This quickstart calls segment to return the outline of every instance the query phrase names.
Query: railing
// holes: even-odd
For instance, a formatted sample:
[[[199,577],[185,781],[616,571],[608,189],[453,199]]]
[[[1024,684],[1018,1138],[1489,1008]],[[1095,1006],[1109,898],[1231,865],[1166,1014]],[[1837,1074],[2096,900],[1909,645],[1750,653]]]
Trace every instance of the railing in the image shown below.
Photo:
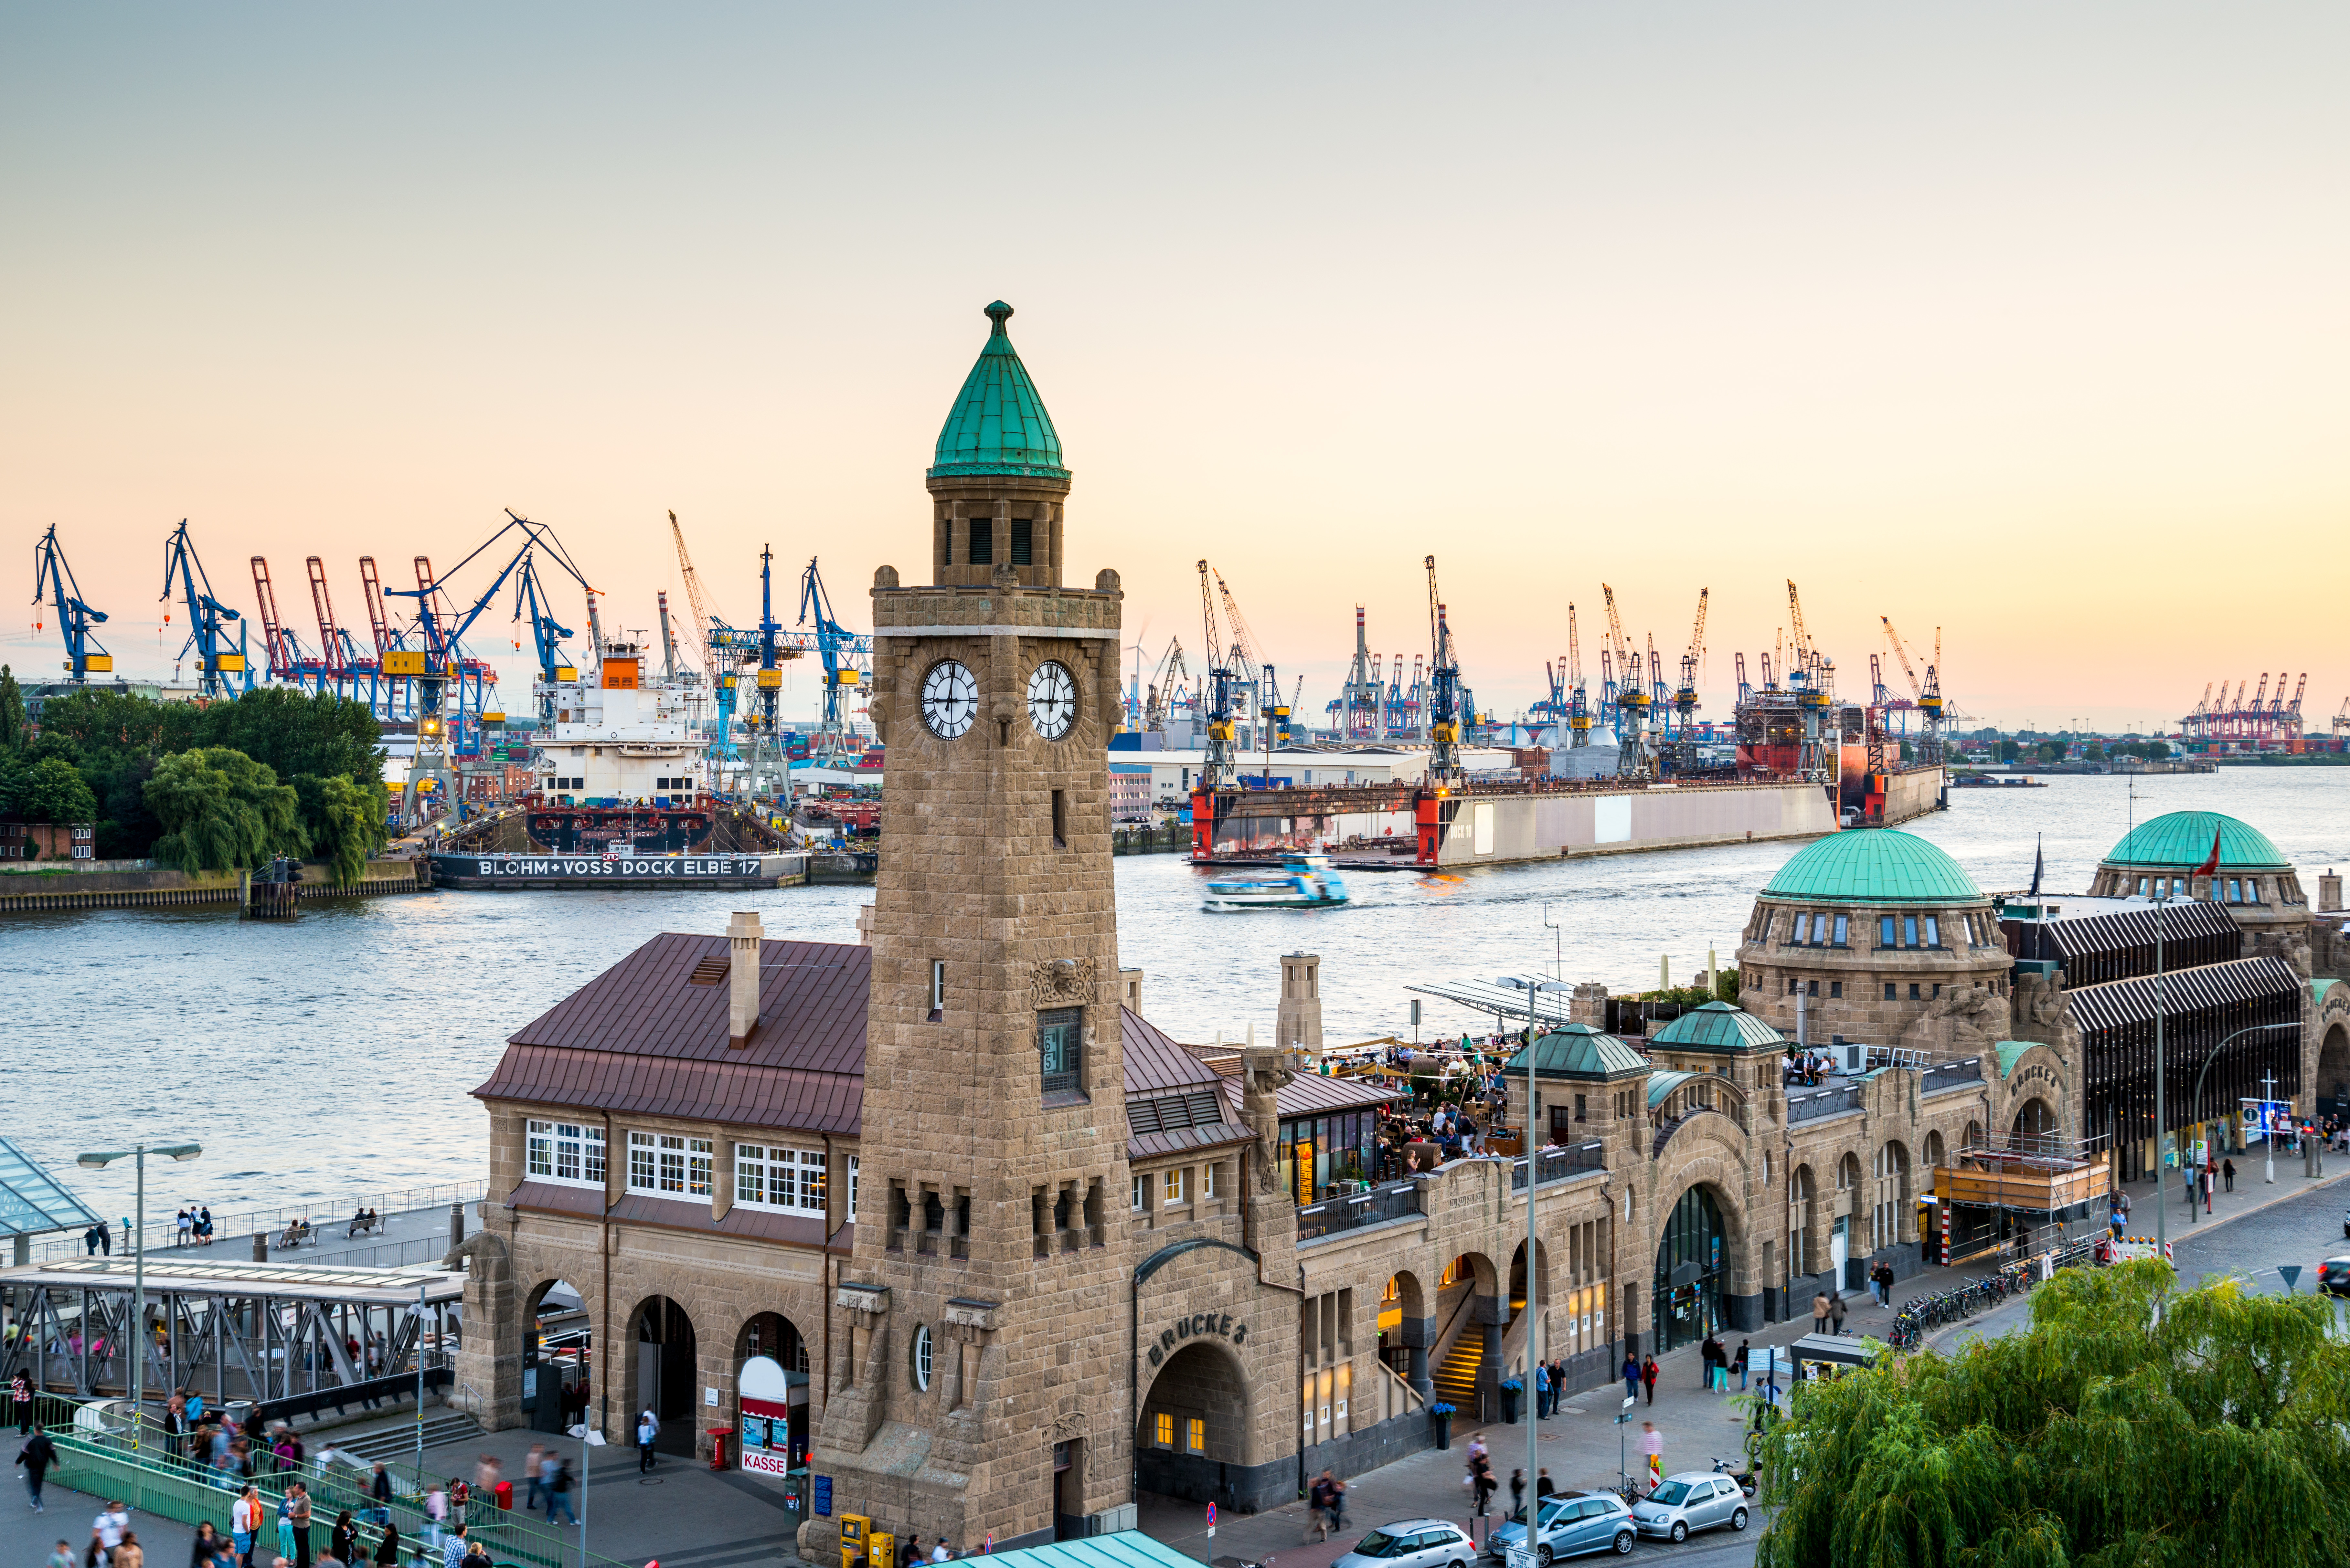
[[[1419,1215],[1422,1212],[1419,1185],[1409,1180],[1375,1187],[1365,1192],[1329,1199],[1297,1210],[1297,1237],[1302,1241],[1361,1227]]]
[[[486,1197],[486,1182],[477,1180],[244,1210],[241,1219],[222,1209],[213,1211],[214,1246],[255,1233],[276,1234],[292,1220],[307,1218],[320,1236],[338,1227],[347,1228],[351,1216],[366,1208],[387,1218],[456,1203],[473,1203]],[[172,1212],[144,1227],[149,1254],[177,1249],[176,1203]],[[85,1248],[78,1231],[44,1239],[36,1245],[35,1261],[82,1254]],[[113,1248],[128,1252],[130,1237],[118,1231],[111,1238]]]
[[[1981,1057],[1967,1057],[1934,1064],[1921,1071],[1920,1093],[1932,1094],[1982,1082],[1983,1075]]]
[[[1537,1152],[1535,1158],[1539,1164],[1539,1182],[1544,1184],[1605,1169],[1604,1143],[1595,1140],[1573,1146],[1546,1147]],[[1513,1190],[1523,1190],[1526,1185],[1526,1160],[1521,1158],[1513,1162],[1511,1183]]]
[[[192,1525],[209,1521],[225,1535],[230,1506],[246,1479],[216,1473],[151,1449],[135,1454],[124,1447],[121,1435],[98,1435],[87,1425],[69,1422],[47,1428],[59,1454],[51,1478],[68,1488],[124,1501],[131,1509]],[[370,1553],[382,1540],[381,1517],[400,1527],[404,1545],[422,1546],[424,1480],[400,1465],[385,1467],[394,1480],[395,1501],[388,1506],[369,1494],[369,1472],[351,1469],[344,1475],[311,1463],[297,1472],[256,1474],[249,1481],[262,1492],[266,1517],[275,1517],[275,1502],[292,1480],[305,1480],[313,1497],[312,1560],[326,1553],[334,1518],[346,1508],[354,1512],[362,1542]],[[534,1526],[480,1499],[465,1510],[470,1536],[485,1541],[495,1561],[545,1568],[628,1568],[615,1560],[591,1553],[583,1557],[577,1538]]]
[[[1788,1118],[1790,1123],[1802,1122],[1858,1111],[1861,1107],[1861,1091],[1856,1086],[1824,1091],[1802,1096],[1791,1096],[1788,1102]]]

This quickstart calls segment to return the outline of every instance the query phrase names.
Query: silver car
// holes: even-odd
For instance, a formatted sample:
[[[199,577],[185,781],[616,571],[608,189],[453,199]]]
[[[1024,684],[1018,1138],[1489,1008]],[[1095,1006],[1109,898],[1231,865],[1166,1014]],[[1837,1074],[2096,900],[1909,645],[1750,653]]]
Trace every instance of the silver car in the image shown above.
[[[1610,1550],[1621,1554],[1631,1552],[1637,1535],[1627,1505],[1614,1493],[1573,1493],[1543,1498],[1535,1559],[1541,1568],[1548,1568],[1553,1560]],[[1506,1562],[1509,1551],[1524,1543],[1523,1508],[1492,1531],[1485,1544],[1488,1560]]]
[[[1726,1524],[1734,1531],[1744,1531],[1750,1519],[1749,1505],[1736,1481],[1709,1472],[1684,1472],[1666,1478],[1652,1493],[1631,1507],[1631,1521],[1641,1534],[1665,1538],[1676,1542],[1685,1541],[1692,1532]]]
[[[1366,1533],[1350,1551],[1338,1557],[1332,1568],[1472,1568],[1480,1550],[1461,1528],[1442,1519],[1422,1518],[1386,1523]]]

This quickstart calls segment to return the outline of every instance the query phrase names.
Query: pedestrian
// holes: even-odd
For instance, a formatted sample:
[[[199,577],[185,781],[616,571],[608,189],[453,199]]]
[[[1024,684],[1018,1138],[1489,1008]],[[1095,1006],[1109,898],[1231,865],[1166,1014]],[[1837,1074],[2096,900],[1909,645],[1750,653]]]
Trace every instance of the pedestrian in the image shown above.
[[[1491,1498],[1498,1488],[1490,1466],[1481,1454],[1472,1475],[1476,1514],[1482,1518],[1489,1512]]]
[[[1619,1374],[1624,1383],[1627,1401],[1637,1398],[1639,1389],[1640,1369],[1633,1355],[1627,1351]]]
[[[1513,1500],[1511,1518],[1523,1521],[1525,1486],[1525,1476],[1523,1469],[1513,1469],[1509,1484]]]
[[[1734,1363],[1740,1384],[1740,1389],[1742,1394],[1748,1390],[1748,1376],[1750,1341],[1742,1339],[1735,1354]]]
[[[1328,1510],[1330,1506],[1330,1472],[1326,1469],[1309,1486],[1307,1527],[1315,1532],[1315,1539],[1319,1542],[1328,1539]]]
[[[1709,1392],[1713,1390],[1715,1384],[1715,1367],[1723,1356],[1722,1347],[1712,1334],[1709,1333],[1700,1345],[1701,1375],[1700,1387]]]
[[[443,1528],[449,1514],[449,1500],[442,1483],[436,1480],[430,1483],[424,1501],[422,1511],[424,1518],[421,1532],[427,1548],[439,1547],[444,1541]]]
[[[189,1568],[213,1568],[213,1562],[226,1547],[210,1521],[199,1522],[192,1543]]]
[[[346,1509],[339,1512],[330,1534],[329,1551],[332,1557],[346,1568],[355,1568],[359,1560],[360,1546],[356,1521],[352,1511]]]
[[[1846,1308],[1840,1291],[1831,1293],[1829,1299],[1830,1329],[1832,1333],[1841,1334],[1844,1331],[1843,1326],[1846,1314]]]
[[[484,1544],[478,1541],[468,1541],[466,1550],[460,1561],[460,1568],[492,1568],[492,1560]]]
[[[110,1256],[112,1236],[107,1221],[102,1218],[98,1222],[97,1229],[99,1250],[102,1255]]]
[[[34,1430],[21,1449],[16,1462],[25,1468],[31,1509],[36,1514],[44,1511],[42,1494],[45,1473],[57,1461],[57,1451],[46,1431]]]
[[[60,1539],[56,1543],[45,1564],[45,1568],[75,1568],[75,1561],[70,1543],[67,1541]]]
[[[197,1230],[201,1245],[210,1245],[213,1238],[214,1223],[207,1204],[199,1209]]]
[[[1652,1407],[1654,1402],[1654,1390],[1659,1369],[1652,1355],[1643,1358],[1640,1372],[1640,1379],[1645,1387],[1648,1404]]]
[[[1639,1450],[1646,1459],[1649,1490],[1653,1492],[1662,1480],[1663,1468],[1661,1459],[1662,1444],[1661,1434],[1652,1421],[1644,1421]]]
[[[2230,1158],[2222,1161],[2221,1171],[2226,1191],[2232,1192],[2236,1172]]]
[[[577,1523],[569,1497],[575,1483],[568,1458],[560,1458],[556,1462],[555,1473],[548,1484],[548,1521],[550,1525],[561,1522]]]
[[[473,1543],[467,1540],[468,1526],[461,1521],[453,1526],[442,1543],[442,1568],[459,1568]]]
[[[1549,1414],[1549,1400],[1551,1390],[1549,1369],[1546,1364],[1536,1362],[1534,1369],[1535,1416],[1539,1418],[1545,1418]]]
[[[494,1454],[484,1453],[479,1457],[472,1486],[472,1496],[481,1499],[486,1507],[495,1507],[496,1490],[502,1480],[502,1462]]]
[[[289,1484],[286,1524],[290,1526],[294,1568],[312,1568],[311,1528],[313,1516],[313,1506],[306,1482],[298,1480]]]
[[[1825,1293],[1815,1293],[1813,1308],[1814,1334],[1825,1334],[1827,1330],[1827,1322],[1829,1308],[1828,1298]]]
[[[400,1539],[396,1525],[387,1522],[382,1527],[382,1535],[371,1560],[376,1568],[398,1568],[400,1556]]]
[[[931,1555],[931,1562],[941,1563],[951,1561],[953,1556],[947,1539],[942,1535],[938,1537]]]
[[[112,1554],[123,1541],[129,1527],[129,1514],[125,1504],[119,1500],[107,1502],[93,1522],[94,1534],[101,1552],[101,1560],[111,1565]]]
[[[20,1368],[11,1379],[11,1400],[20,1436],[28,1436],[32,1429],[35,1402],[34,1396],[27,1374]]]
[[[369,1495],[375,1505],[373,1521],[379,1524],[388,1524],[390,1517],[390,1506],[394,1499],[393,1485],[384,1465],[380,1461],[374,1463],[369,1486]]]
[[[295,1550],[294,1542],[296,1532],[292,1520],[293,1495],[290,1488],[281,1494],[276,1505],[275,1515],[277,1551],[275,1562],[282,1563],[289,1561]]]
[[[561,1468],[562,1457],[556,1448],[550,1444],[539,1458],[536,1469],[536,1478],[541,1497],[546,1501],[551,1521],[553,1503],[554,1482]]]
[[[1557,1490],[1546,1467],[1539,1468],[1535,1487],[1535,1498],[1538,1510],[1542,1499],[1552,1496]]]
[[[660,1428],[660,1421],[651,1409],[648,1407],[641,1412],[637,1423],[635,1438],[639,1455],[639,1473],[647,1473],[655,1469],[654,1448]]]
[[[110,1568],[143,1568],[143,1550],[138,1542],[135,1532],[126,1530],[120,1535],[117,1545],[110,1550],[109,1556]]]
[[[540,1469],[547,1447],[540,1443],[533,1443],[527,1452],[524,1465],[524,1473],[526,1483],[525,1497],[525,1510],[535,1509],[541,1491]]]
[[[185,1247],[191,1239],[193,1222],[192,1216],[183,1205],[176,1213],[174,1224],[174,1246]]]

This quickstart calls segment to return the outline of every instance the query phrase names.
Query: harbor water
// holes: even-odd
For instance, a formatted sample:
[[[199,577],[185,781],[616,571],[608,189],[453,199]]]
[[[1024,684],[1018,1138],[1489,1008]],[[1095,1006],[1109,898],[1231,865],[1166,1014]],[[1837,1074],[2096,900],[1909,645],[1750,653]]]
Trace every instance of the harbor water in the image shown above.
[[[468,1092],[489,1075],[506,1037],[657,931],[722,932],[731,909],[757,909],[770,935],[850,942],[869,887],[811,887],[760,892],[451,892],[307,905],[291,923],[240,921],[233,909],[105,910],[0,921],[0,957],[16,1002],[0,1073],[0,1127],[56,1168],[84,1149],[122,1147],[136,1137],[202,1140],[201,1160],[151,1168],[150,1220],[186,1200],[222,1207],[320,1201],[484,1176],[487,1116]],[[1409,1034],[1409,983],[1550,971],[1624,991],[1654,987],[1664,958],[1677,984],[1699,974],[1711,947],[1727,967],[1756,892],[1800,846],[1780,843],[1601,857],[1443,875],[1350,873],[1351,903],[1326,909],[1211,912],[1201,908],[1207,877],[1171,854],[1117,858],[1122,963],[1145,971],[1144,1011],[1182,1040],[1237,1039],[1253,1023],[1269,1033],[1278,992],[1277,955],[1300,950],[1321,954],[1326,1043]],[[2304,876],[2350,864],[2350,769],[2293,768],[2144,778],[2090,777],[2052,778],[2044,788],[1951,791],[1951,807],[1908,826],[1950,852],[1988,892],[2024,888],[2041,845],[2051,894],[2083,890],[2099,857],[2137,821],[2176,808],[2224,810],[2264,831]],[[60,1171],[109,1216],[130,1210],[128,1162],[102,1172]],[[1481,1026],[1482,1017],[1430,1001],[1421,1037]]]

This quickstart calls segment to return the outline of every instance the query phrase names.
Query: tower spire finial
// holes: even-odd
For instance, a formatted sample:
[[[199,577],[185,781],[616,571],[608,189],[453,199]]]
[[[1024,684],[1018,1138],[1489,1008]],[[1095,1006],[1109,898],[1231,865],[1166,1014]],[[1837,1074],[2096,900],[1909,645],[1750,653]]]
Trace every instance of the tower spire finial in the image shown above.
[[[984,314],[992,320],[991,337],[1003,337],[1007,336],[1005,323],[1014,312],[1013,307],[1000,299],[992,303],[984,308]]]

